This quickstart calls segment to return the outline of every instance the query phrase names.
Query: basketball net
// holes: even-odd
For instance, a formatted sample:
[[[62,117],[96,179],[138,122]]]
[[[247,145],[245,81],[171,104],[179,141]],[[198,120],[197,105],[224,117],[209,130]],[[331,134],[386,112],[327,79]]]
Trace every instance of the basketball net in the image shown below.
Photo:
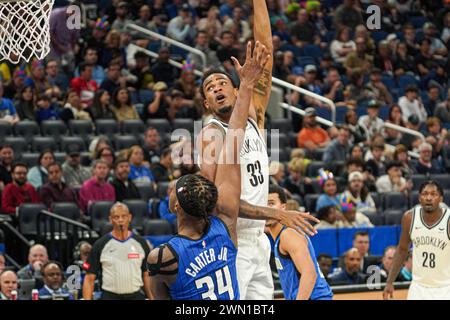
[[[15,64],[24,61],[28,62],[34,57],[40,60],[44,59],[48,54],[50,50],[50,32],[49,23],[50,15],[55,0],[0,0],[0,61],[7,60]]]

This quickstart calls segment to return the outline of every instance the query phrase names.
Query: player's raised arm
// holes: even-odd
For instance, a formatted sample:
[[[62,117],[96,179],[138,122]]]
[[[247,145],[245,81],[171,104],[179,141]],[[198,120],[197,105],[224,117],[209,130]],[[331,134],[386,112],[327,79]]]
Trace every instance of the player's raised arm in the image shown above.
[[[269,59],[265,65],[262,74],[253,90],[252,107],[255,109],[258,127],[262,130],[264,129],[265,114],[269,101],[272,82],[272,77],[273,59]],[[253,0],[254,16],[254,24],[253,31],[255,42],[258,41],[265,46],[269,53],[273,56],[273,47],[271,27],[267,6],[265,0]]]
[[[239,211],[241,187],[240,159],[240,152],[244,139],[252,93],[255,84],[263,71],[263,67],[270,57],[265,47],[257,41],[252,55],[251,43],[247,43],[247,51],[245,63],[241,66],[237,59],[232,57],[234,63],[240,79],[240,86],[235,106],[230,119],[227,133],[225,137],[224,146],[221,151],[217,168],[215,181],[218,191],[217,214],[228,226],[232,234],[233,239],[236,243],[236,223]]]
[[[405,213],[402,219],[402,229],[400,239],[393,259],[393,263],[386,282],[386,286],[383,292],[383,299],[393,298],[393,294],[394,290],[393,283],[397,277],[408,255],[410,243],[411,243],[410,236],[410,231],[412,220],[412,214],[410,211]]]

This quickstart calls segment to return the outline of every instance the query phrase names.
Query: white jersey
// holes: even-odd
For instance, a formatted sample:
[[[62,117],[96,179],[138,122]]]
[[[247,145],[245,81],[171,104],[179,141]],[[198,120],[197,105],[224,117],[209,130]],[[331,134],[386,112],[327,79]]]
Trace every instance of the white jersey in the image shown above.
[[[255,122],[249,118],[247,122],[247,126],[245,132],[245,138],[240,153],[241,175],[241,199],[253,205],[266,206],[268,202],[269,180],[269,161],[266,144]],[[257,220],[238,218],[237,225],[238,236],[240,230],[251,228],[256,228],[264,231],[265,220]],[[214,124],[223,129],[226,134],[229,125],[214,118],[206,124]],[[200,160],[198,165],[202,166]]]
[[[412,255],[413,262],[412,273],[412,281],[420,286],[432,288],[450,287],[450,230],[449,225],[450,213],[450,209],[442,208],[443,213],[441,219],[431,226],[426,225],[423,218],[424,213],[421,206],[419,205],[412,210],[412,220],[410,232],[411,240],[413,244]]]

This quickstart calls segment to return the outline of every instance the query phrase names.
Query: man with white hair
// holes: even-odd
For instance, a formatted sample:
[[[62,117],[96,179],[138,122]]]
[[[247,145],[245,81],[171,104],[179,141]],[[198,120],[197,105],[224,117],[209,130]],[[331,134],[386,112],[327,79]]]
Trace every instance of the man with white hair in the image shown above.
[[[146,297],[151,299],[150,288],[150,280],[146,265],[146,258],[151,250],[144,239],[130,231],[129,227],[132,219],[132,215],[126,205],[120,202],[116,202],[112,207],[110,211],[109,220],[113,227],[112,231],[104,235],[94,243],[93,247],[87,261],[83,265],[83,269],[87,272],[83,286],[83,298],[86,300],[92,300],[94,291],[94,283],[97,276],[101,275],[101,282],[102,300],[144,300]]]
[[[30,248],[28,258],[28,264],[24,267],[18,271],[17,275],[19,279],[23,280],[28,279],[35,279],[36,283],[36,287],[39,288],[43,286],[43,280],[41,270],[42,266],[47,263],[49,259],[48,254],[46,247],[40,244],[35,244]]]
[[[424,141],[419,147],[418,151],[419,153],[419,158],[413,166],[413,170],[418,174],[434,174],[445,173],[442,165],[436,159],[432,159],[432,154],[433,150],[432,145]]]

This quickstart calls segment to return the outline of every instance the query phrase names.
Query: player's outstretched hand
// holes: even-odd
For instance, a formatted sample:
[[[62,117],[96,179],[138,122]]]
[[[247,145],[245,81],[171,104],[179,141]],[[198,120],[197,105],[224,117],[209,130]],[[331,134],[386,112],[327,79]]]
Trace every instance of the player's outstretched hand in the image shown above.
[[[313,236],[318,233],[314,228],[309,221],[313,221],[317,223],[321,221],[316,218],[308,213],[297,211],[284,211],[284,210],[279,213],[281,218],[280,223],[288,227],[290,227],[303,233],[303,234],[307,234]]]
[[[245,62],[242,67],[239,62],[235,57],[231,57],[235,67],[240,79],[241,85],[248,86],[254,86],[261,77],[263,73],[264,67],[269,60],[271,55],[267,48],[258,41],[256,43],[252,53],[251,43],[250,40],[247,44],[246,57]]]
[[[392,299],[393,297],[394,287],[392,283],[386,283],[385,290],[384,288],[383,294],[383,298],[384,300],[388,300],[390,298]]]

